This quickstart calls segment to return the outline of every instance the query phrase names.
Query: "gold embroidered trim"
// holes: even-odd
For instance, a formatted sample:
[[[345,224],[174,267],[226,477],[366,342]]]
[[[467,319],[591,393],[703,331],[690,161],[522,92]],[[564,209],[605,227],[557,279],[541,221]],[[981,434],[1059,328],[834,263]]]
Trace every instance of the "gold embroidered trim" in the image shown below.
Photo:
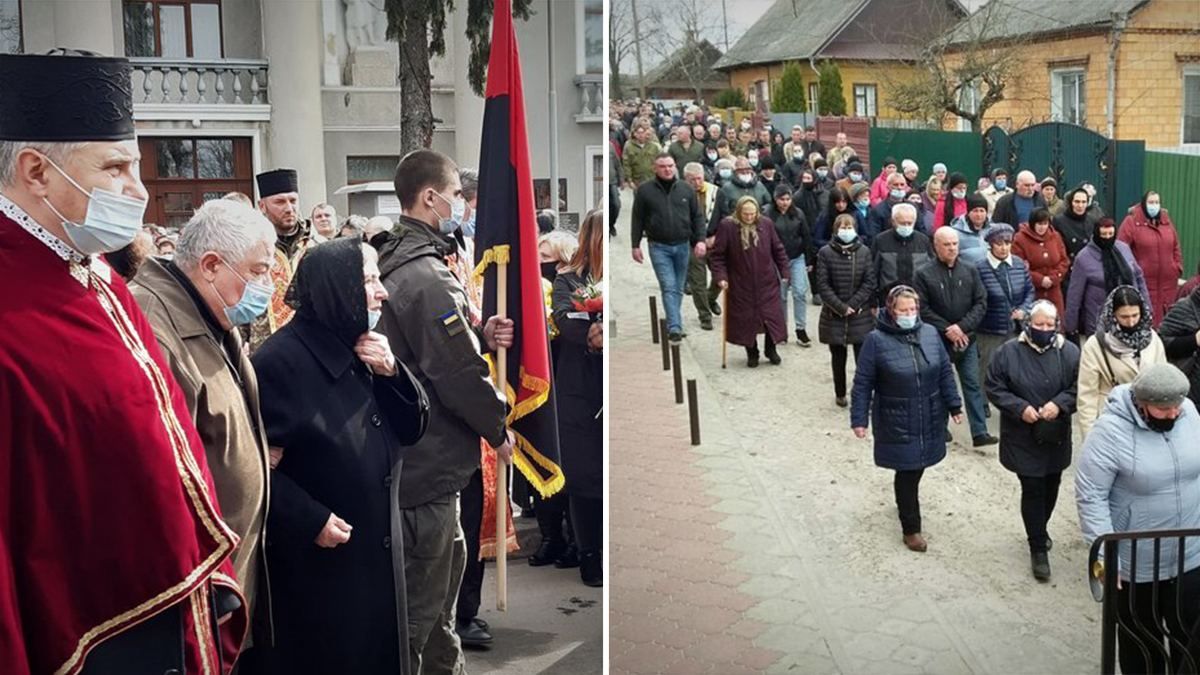
[[[82,668],[84,658],[95,646],[96,639],[115,628],[128,629],[187,596],[226,558],[237,542],[237,536],[215,515],[207,488],[170,401],[170,390],[120,302],[106,282],[98,275],[92,274],[90,279],[100,304],[115,327],[118,334],[152,384],[159,410],[160,420],[168,432],[179,477],[194,510],[217,546],[214,551],[180,582],[139,605],[104,622],[84,633],[68,660],[55,671],[55,675],[72,675]],[[203,653],[217,647],[211,641],[198,644]]]
[[[510,256],[511,246],[507,244],[494,246],[485,251],[480,261],[474,271],[474,276],[476,283],[482,284],[482,279],[487,268],[491,264],[508,264],[510,261]]]

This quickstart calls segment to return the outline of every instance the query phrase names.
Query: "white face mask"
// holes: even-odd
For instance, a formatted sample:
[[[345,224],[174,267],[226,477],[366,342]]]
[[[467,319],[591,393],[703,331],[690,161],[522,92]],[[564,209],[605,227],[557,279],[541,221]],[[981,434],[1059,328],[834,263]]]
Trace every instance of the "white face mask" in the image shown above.
[[[48,199],[42,199],[61,221],[66,234],[73,246],[81,253],[88,256],[115,251],[129,244],[141,229],[148,202],[96,187],[90,193],[47,157],[49,163],[80,192],[90,198],[83,224],[77,224],[64,217]]]
[[[453,200],[448,199],[439,193],[433,193],[450,205],[451,209],[450,216],[445,218],[439,216],[438,229],[441,234],[449,234],[458,229],[464,218],[465,214],[466,204],[465,200],[460,197]]]

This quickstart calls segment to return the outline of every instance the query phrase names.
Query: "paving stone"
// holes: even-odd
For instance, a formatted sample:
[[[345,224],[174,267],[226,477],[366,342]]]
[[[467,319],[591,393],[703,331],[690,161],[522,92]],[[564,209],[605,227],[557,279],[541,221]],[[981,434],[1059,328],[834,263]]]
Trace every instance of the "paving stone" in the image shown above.
[[[872,661],[881,661],[889,659],[890,655],[902,644],[898,638],[873,632],[860,632],[846,640],[846,649],[855,656]]]

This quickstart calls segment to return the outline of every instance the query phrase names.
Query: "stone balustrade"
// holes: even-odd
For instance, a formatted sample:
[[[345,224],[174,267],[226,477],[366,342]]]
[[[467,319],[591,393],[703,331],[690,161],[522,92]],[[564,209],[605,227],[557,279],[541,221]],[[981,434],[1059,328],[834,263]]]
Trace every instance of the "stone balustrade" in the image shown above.
[[[134,102],[140,104],[197,104],[220,105],[251,105],[268,103],[267,88],[268,62],[264,60],[236,59],[204,60],[188,59],[130,58],[133,68],[132,83]]]
[[[575,115],[576,122],[597,122],[602,121],[604,108],[603,91],[603,74],[583,74],[575,77],[576,88],[579,90],[580,102],[579,112]]]

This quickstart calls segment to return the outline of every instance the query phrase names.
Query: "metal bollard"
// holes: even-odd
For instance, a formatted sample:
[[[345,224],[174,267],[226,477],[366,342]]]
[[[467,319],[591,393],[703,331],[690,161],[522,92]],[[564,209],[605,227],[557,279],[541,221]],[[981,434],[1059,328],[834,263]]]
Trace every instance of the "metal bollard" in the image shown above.
[[[696,446],[701,444],[700,431],[700,425],[698,407],[697,381],[694,379],[687,379],[687,386],[689,415],[691,434],[691,445]]]
[[[661,318],[659,321],[659,331],[662,338],[660,342],[662,352],[663,370],[670,370],[670,361],[669,344],[666,320]]]
[[[657,309],[657,298],[654,296],[649,296],[649,305],[651,325],[651,334],[653,344],[658,344],[660,340],[660,328]],[[665,341],[666,337],[665,332],[661,337]]]
[[[676,404],[682,404],[684,401],[683,382],[680,362],[681,358],[680,345],[674,344],[670,346],[673,371],[675,399]]]

